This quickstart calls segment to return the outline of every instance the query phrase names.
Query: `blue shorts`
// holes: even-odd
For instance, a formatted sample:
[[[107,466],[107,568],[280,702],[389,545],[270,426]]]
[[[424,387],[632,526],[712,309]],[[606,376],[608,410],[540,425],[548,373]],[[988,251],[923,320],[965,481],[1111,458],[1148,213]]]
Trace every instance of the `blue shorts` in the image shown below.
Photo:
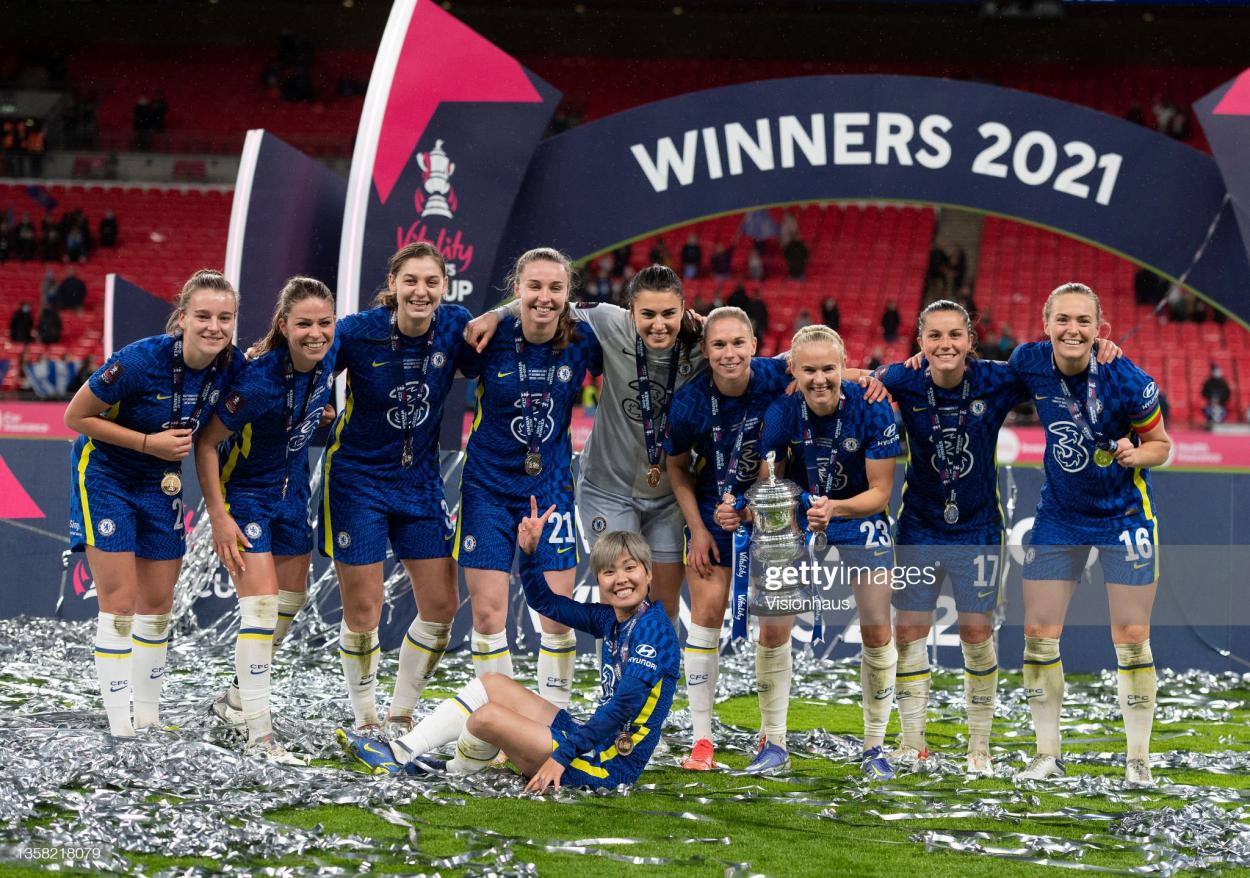
[[[733,565],[733,540],[734,530],[727,530],[715,521],[714,516],[715,507],[707,509],[700,505],[700,516],[704,525],[711,535],[719,554],[720,562],[714,562],[715,566],[732,569]],[[682,559],[684,563],[689,564],[689,550],[691,538],[689,527],[684,527],[684,545]]]
[[[336,457],[323,480],[322,506],[318,532],[320,553],[342,563],[361,566],[386,560],[388,540],[396,559],[415,560],[447,557],[451,554],[452,522],[443,494],[441,478],[425,476],[425,467],[417,467],[407,471],[396,466],[381,473],[371,473],[359,467],[350,466]]]
[[[227,511],[251,543],[251,548],[243,551],[250,553],[270,553],[279,557],[294,557],[311,553],[313,546],[313,532],[308,523],[308,508],[309,494],[307,488],[289,490],[287,498],[282,499],[279,491],[268,497],[245,490],[231,490],[227,484],[225,496]]]
[[[462,489],[460,516],[457,521],[453,555],[462,567],[511,572],[516,551],[518,523],[531,514],[529,495],[523,499],[488,493],[480,488],[464,485]],[[553,504],[557,507],[548,520],[533,558],[538,568],[544,571],[566,570],[575,567],[579,560],[577,528],[575,523],[573,491],[557,487],[542,496],[536,496],[540,513]]]
[[[169,560],[181,558],[185,552],[185,510],[181,493],[172,497],[163,493],[160,486],[162,472],[152,472],[137,476],[115,473],[94,457],[95,444],[88,440],[79,454],[71,450],[70,533],[70,551],[83,551],[87,545],[105,552],[133,552],[137,557],[149,560]]]
[[[1092,548],[1098,548],[1098,559],[1105,583],[1129,585],[1150,585],[1158,580],[1158,543],[1157,520],[1142,513],[1102,520],[1080,519],[1039,510],[1025,554],[1024,579],[1080,582]]]
[[[636,758],[636,751],[628,757],[615,754],[615,748],[611,748],[612,756],[604,758],[602,753],[585,754],[574,759],[565,770],[561,785],[594,788],[614,788],[621,784],[634,784],[646,765]],[[569,736],[583,726],[566,711],[561,708],[551,723],[552,751],[556,750]]]
[[[889,531],[888,520],[885,515],[880,514],[860,519],[832,519],[826,529],[826,538],[829,546],[837,546],[841,564],[875,569],[894,566],[894,547]],[[800,516],[800,527],[806,528],[806,516]]]
[[[897,531],[896,559],[906,581],[905,587],[895,589],[891,601],[896,610],[930,612],[935,609],[944,580],[949,578],[958,611],[966,613],[990,613],[997,606],[1002,578],[1003,534],[999,527],[965,533],[938,532],[901,519]]]

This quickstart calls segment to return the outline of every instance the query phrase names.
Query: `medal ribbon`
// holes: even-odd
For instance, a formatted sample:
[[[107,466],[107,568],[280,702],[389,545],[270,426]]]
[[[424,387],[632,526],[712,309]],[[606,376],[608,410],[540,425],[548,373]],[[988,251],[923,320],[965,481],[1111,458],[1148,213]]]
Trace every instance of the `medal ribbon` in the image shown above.
[[[401,342],[396,311],[392,311],[390,325],[390,345],[394,363],[393,370],[396,374],[399,405],[400,426],[403,438],[403,445],[401,455],[401,464],[405,467],[410,466],[413,458],[413,435],[415,412],[409,415],[409,396],[408,392],[409,376],[406,358],[401,349]],[[435,322],[438,316],[435,309],[429,328],[423,337],[423,343],[416,355],[417,370],[413,380],[419,385],[424,382],[434,335]]]
[[[1065,398],[1067,407],[1074,424],[1088,443],[1096,449],[1115,450],[1116,442],[1104,436],[1101,432],[1096,430],[1098,419],[1098,407],[1097,384],[1098,364],[1091,350],[1086,382],[1087,390],[1084,411],[1073,395],[1064,377],[1052,360],[1052,365]]]
[[[180,336],[175,338],[173,346],[171,412],[168,429],[182,428],[185,424],[192,423],[197,424],[201,413],[211,395],[214,385],[214,379],[221,363],[221,354],[214,358],[207,371],[192,410],[185,420],[182,415],[184,377],[186,365],[183,356],[183,341]]]
[[[843,429],[843,422],[840,413],[843,401],[840,397],[835,413],[836,424],[831,453],[827,466],[826,475],[823,481],[819,478],[818,456],[815,447],[813,429],[811,423],[812,415],[805,400],[801,401],[802,439],[804,447],[804,459],[810,487],[813,493],[827,498],[832,490],[836,472],[836,462]]]
[[[312,373],[300,411],[299,419],[295,419],[295,368],[289,350],[284,366],[285,402],[285,436],[282,495],[285,499],[289,476],[289,465],[292,441],[295,436],[293,430],[300,428],[307,417],[309,405],[316,391],[320,386],[324,368],[324,361],[317,364]]]
[[[618,622],[617,636],[614,643],[609,650],[613,654],[616,683],[618,687],[623,677],[624,664],[628,661],[630,641],[636,623],[651,606],[652,602],[648,599],[644,599],[631,617],[622,625]],[[632,723],[626,722],[622,729],[623,734],[632,734]]]
[[[657,418],[655,414],[645,347],[642,336],[635,334],[635,355],[639,392],[639,403],[647,458],[649,466],[658,466],[661,454],[660,441],[659,437],[667,431],[668,412],[672,399],[682,351],[682,341],[677,341],[672,351],[668,376],[665,385],[665,398]]]
[[[745,427],[748,419],[745,410],[738,428],[729,459],[727,464],[721,445],[725,431],[720,419],[720,396],[713,385],[710,403],[712,418],[712,440],[718,490],[718,502],[727,493],[731,493],[730,487],[736,488],[738,484],[737,470],[745,433]]]
[[[542,441],[542,432],[535,423],[535,409],[545,410],[550,399],[556,367],[553,359],[549,364],[545,376],[542,394],[532,393],[529,389],[529,371],[524,359],[525,341],[519,321],[516,326],[515,347],[518,365],[517,371],[520,388],[520,396],[527,449],[527,456],[538,454]],[[535,396],[540,397],[537,406],[533,400]],[[548,349],[548,359],[554,357]]]
[[[942,486],[946,505],[955,504],[957,499],[956,489],[960,474],[958,463],[958,455],[966,428],[969,412],[970,381],[966,373],[963,379],[954,440],[955,456],[953,460],[947,455],[934,387],[931,378],[926,389],[928,406],[930,410],[931,434],[939,464],[938,473]]]
[[[813,616],[812,643],[822,642],[824,638],[823,621],[823,611],[816,599],[816,588],[813,584],[811,588],[811,593],[813,600]],[[805,543],[813,569],[823,560],[818,557],[818,550],[814,543],[816,534],[809,530],[805,536]]]

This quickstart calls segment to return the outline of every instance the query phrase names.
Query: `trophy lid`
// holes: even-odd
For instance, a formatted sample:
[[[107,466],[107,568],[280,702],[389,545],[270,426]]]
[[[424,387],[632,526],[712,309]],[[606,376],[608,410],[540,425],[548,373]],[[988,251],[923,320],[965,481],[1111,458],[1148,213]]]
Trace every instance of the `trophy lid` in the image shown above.
[[[801,495],[803,491],[793,482],[785,478],[777,479],[775,473],[775,452],[770,451],[767,456],[766,464],[768,468],[768,475],[767,479],[760,481],[747,490],[746,497],[749,503],[756,505],[788,504]]]

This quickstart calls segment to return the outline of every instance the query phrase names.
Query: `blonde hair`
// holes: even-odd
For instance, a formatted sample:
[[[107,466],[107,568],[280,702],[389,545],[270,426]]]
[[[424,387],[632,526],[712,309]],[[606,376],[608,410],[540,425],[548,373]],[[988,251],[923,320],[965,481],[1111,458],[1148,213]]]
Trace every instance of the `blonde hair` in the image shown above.
[[[754,333],[753,324],[746,312],[741,308],[734,306],[721,306],[712,310],[705,319],[703,329],[703,336],[705,341],[715,323],[728,319],[735,319],[741,321],[747,328],[750,333]]]
[[[562,352],[576,336],[576,328],[572,313],[573,288],[576,276],[574,267],[569,257],[559,250],[549,247],[537,247],[529,250],[519,256],[505,281],[506,288],[509,294],[515,295],[519,286],[521,276],[525,268],[531,263],[537,261],[546,261],[556,263],[562,267],[566,275],[568,297],[564,309],[559,318],[556,331],[552,341],[552,351]]]
[[[287,343],[287,339],[280,327],[280,321],[287,318],[291,309],[296,303],[309,299],[320,299],[328,302],[333,313],[335,303],[333,294],[325,284],[315,278],[297,276],[288,279],[280,293],[273,316],[270,331],[252,347],[252,355],[257,357]]]
[[[1092,300],[1095,308],[1095,319],[1100,325],[1102,321],[1101,304],[1098,295],[1088,286],[1078,282],[1068,282],[1054,289],[1049,295],[1043,306],[1043,316],[1045,322],[1049,322],[1053,308],[1053,302],[1058,296],[1071,294],[1085,296]]]
[[[209,269],[199,269],[185,283],[174,302],[175,309],[168,318],[165,330],[168,335],[175,335],[179,333],[178,321],[180,316],[185,314],[192,295],[200,290],[227,292],[233,297],[237,314],[240,298],[238,292],[220,271]]]
[[[447,278],[446,260],[435,245],[426,241],[419,241],[408,244],[393,254],[388,263],[388,283],[376,294],[371,307],[382,306],[394,311],[397,307],[397,294],[390,289],[390,282],[396,278],[404,265],[409,259],[420,258],[430,258],[436,263],[445,282]]]
[[[839,333],[831,328],[822,324],[811,324],[796,331],[791,342],[791,354],[801,346],[816,343],[827,343],[835,346],[844,359],[846,353],[845,344]]]
[[[615,530],[604,533],[600,536],[591,550],[590,563],[592,575],[596,578],[603,570],[616,564],[619,558],[624,555],[637,561],[650,573],[652,569],[652,554],[649,546],[641,535],[633,531]]]

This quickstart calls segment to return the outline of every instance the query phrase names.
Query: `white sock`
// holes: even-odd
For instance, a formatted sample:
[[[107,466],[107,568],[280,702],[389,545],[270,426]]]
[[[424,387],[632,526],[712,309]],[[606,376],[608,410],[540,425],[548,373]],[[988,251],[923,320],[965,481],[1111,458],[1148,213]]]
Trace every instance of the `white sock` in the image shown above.
[[[500,748],[473,735],[466,727],[461,732],[457,740],[455,756],[446,764],[449,773],[459,775],[472,774],[487,768],[498,754]]]
[[[712,739],[712,718],[719,667],[719,654],[720,628],[703,627],[692,623],[687,630],[687,639],[684,654],[688,704],[693,728],[693,740]]]
[[[487,703],[488,697],[480,679],[474,678],[459,691],[457,695],[443,701],[410,732],[392,742],[392,749],[397,761],[407,762],[413,758],[457,739],[464,730],[468,717],[475,711]]]
[[[150,615],[135,614],[132,632],[132,653],[131,679],[134,707],[134,728],[139,729],[159,724],[159,703],[164,680],[169,638],[170,613]]]
[[[545,632],[541,634],[539,654],[537,664],[538,692],[545,699],[560,709],[567,709],[571,703],[571,687],[576,656],[576,633],[570,630],[562,634],[550,634]]]
[[[258,596],[239,597],[240,627],[236,640],[235,669],[241,709],[247,724],[249,741],[255,741],[273,731],[270,711],[271,667],[274,632],[278,610],[278,598],[273,595]]]
[[[471,648],[474,670],[478,677],[490,672],[501,673],[510,678],[514,677],[512,662],[506,630],[491,634],[485,634],[474,629],[471,638]]]
[[[308,599],[306,591],[294,591],[279,590],[277,597],[277,620],[274,626],[273,639],[273,647],[275,651],[285,637],[298,612],[304,607]]]
[[[97,678],[111,734],[129,737],[135,735],[131,719],[130,701],[131,693],[130,680],[132,660],[132,646],[131,639],[133,616],[99,612],[94,647]]]
[[[1156,702],[1157,679],[1149,639],[1139,644],[1115,644],[1118,663],[1117,688],[1127,741],[1127,758],[1149,761],[1150,741]]]
[[[994,645],[992,637],[980,643],[961,642],[964,664],[964,686],[968,727],[968,752],[988,752],[998,684],[998,667]]]
[[[389,715],[393,717],[411,717],[416,704],[442,658],[450,638],[451,624],[424,621],[419,615],[411,624],[400,647],[399,664]]]
[[[1023,682],[1033,721],[1038,754],[1059,757],[1061,753],[1060,714],[1065,688],[1059,638],[1026,637],[1023,660]]]
[[[793,655],[789,643],[774,647],[757,645],[755,662],[757,683],[757,695],[761,719],[761,731],[768,741],[786,750],[787,717],[793,667]]]
[[[884,738],[895,698],[895,682],[898,660],[898,653],[892,640],[883,646],[875,647],[864,646],[862,650],[861,670],[862,703],[864,726],[863,747],[865,751],[884,744]]]
[[[361,633],[349,630],[345,618],[340,625],[340,659],[354,715],[355,726],[359,728],[368,725],[381,725],[376,708],[375,692],[376,688],[376,675],[380,653],[377,627]]]
[[[898,658],[896,676],[896,698],[902,731],[902,747],[911,747],[923,753],[926,749],[925,733],[931,678],[931,674],[926,640],[922,638],[908,643],[897,643]]]

